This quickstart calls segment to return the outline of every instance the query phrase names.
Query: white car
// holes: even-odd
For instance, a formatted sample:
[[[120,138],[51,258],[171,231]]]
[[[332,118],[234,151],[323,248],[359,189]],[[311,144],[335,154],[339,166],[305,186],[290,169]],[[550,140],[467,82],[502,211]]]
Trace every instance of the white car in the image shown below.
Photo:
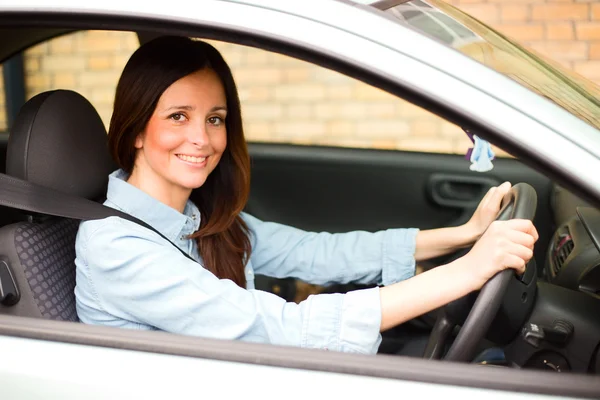
[[[139,3],[122,1],[20,0],[0,3],[0,57],[4,63],[4,92],[9,124],[0,141],[1,159],[7,158],[7,175],[0,175],[0,375],[0,399],[188,398],[205,396],[267,398],[399,396],[481,398],[600,398],[600,197],[600,90],[591,82],[562,70],[439,0],[334,1],[208,0]],[[43,110],[39,103],[25,102],[22,66],[11,57],[55,37],[86,29],[134,32],[141,42],[162,34],[176,34],[243,45],[282,54],[347,75],[431,112],[433,116],[485,139],[513,157],[496,157],[491,172],[472,172],[464,154],[364,148],[312,144],[249,142],[253,163],[251,196],[246,210],[261,218],[317,231],[374,230],[395,226],[440,227],[463,222],[489,187],[507,179],[516,185],[508,211],[533,220],[541,236],[525,276],[497,275],[481,292],[385,333],[379,355],[367,356],[101,327],[78,323],[74,309],[74,233],[90,202],[82,193],[106,152],[100,144],[87,142],[84,134],[72,127],[86,118],[75,105]],[[261,287],[292,301],[298,295],[296,281],[263,278]],[[410,357],[411,342],[430,337],[424,357]],[[500,349],[501,359],[477,357],[485,349]],[[319,288],[323,291],[346,291],[358,286]],[[379,118],[375,112],[364,115],[366,126]],[[310,86],[302,94],[311,103]],[[17,122],[11,121],[22,105]],[[26,136],[10,136],[26,130]]]

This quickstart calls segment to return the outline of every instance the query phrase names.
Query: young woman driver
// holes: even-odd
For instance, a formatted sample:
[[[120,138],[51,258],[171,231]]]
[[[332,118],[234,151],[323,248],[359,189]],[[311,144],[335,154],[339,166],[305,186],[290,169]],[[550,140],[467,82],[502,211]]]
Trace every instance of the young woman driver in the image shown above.
[[[208,44],[179,37],[161,37],[141,46],[130,58],[119,80],[109,132],[109,147],[120,168],[110,175],[106,204],[135,216],[161,232],[170,241],[135,223],[116,217],[81,223],[76,244],[77,285],[75,290],[79,319],[85,323],[146,330],[158,330],[205,337],[242,340],[349,352],[376,353],[381,339],[380,332],[427,312],[481,287],[493,274],[508,267],[520,272],[530,258],[537,233],[531,222],[524,220],[494,222],[502,197],[510,188],[509,182],[489,191],[468,223],[459,227],[420,231],[416,229],[391,229],[375,233],[353,232],[342,234],[314,233],[260,220],[242,212],[249,194],[250,164],[243,132],[239,99],[231,71],[217,50]],[[295,277],[314,284],[357,282],[383,286],[340,294],[317,294],[300,303],[288,303],[275,295],[254,289],[254,273],[275,277]],[[461,259],[415,276],[415,261],[435,257],[475,243],[472,249]],[[198,190],[196,205],[189,200],[192,190]],[[185,257],[175,246],[196,260]]]

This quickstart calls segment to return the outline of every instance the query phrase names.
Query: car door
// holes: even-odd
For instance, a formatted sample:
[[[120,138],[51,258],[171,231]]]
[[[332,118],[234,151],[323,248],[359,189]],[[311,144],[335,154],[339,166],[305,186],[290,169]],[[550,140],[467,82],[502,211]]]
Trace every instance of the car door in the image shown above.
[[[536,258],[541,271],[543,265],[551,222],[549,205],[552,183],[548,178],[523,164],[517,159],[495,147],[494,168],[488,172],[475,172],[470,169],[471,163],[465,156],[473,144],[463,129],[422,108],[367,84],[321,67],[260,49],[215,42],[232,67],[240,93],[247,139],[252,160],[252,179],[251,192],[246,211],[263,220],[279,222],[310,231],[344,232],[354,230],[374,231],[399,227],[412,227],[427,229],[460,225],[468,221],[487,189],[505,181],[530,183],[538,193],[538,210],[535,223],[542,236],[536,249]],[[426,268],[446,262],[446,257],[423,264]]]

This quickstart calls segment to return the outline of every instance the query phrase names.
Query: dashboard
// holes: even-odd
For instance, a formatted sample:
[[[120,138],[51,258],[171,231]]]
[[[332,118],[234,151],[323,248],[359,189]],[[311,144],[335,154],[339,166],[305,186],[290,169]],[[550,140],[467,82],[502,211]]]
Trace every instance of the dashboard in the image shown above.
[[[544,278],[550,283],[573,290],[581,291],[596,297],[600,298],[600,210],[590,207],[587,203],[561,188],[557,187],[554,194],[553,205],[554,214],[557,227],[552,237],[548,250],[544,272]]]

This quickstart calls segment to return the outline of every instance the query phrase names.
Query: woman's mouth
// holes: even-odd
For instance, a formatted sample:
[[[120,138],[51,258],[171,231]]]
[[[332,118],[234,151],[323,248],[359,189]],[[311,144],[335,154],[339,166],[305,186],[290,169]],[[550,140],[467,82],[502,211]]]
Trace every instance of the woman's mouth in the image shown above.
[[[207,157],[197,157],[188,155],[180,154],[176,154],[177,157],[184,162],[196,165],[201,165],[206,162]]]

